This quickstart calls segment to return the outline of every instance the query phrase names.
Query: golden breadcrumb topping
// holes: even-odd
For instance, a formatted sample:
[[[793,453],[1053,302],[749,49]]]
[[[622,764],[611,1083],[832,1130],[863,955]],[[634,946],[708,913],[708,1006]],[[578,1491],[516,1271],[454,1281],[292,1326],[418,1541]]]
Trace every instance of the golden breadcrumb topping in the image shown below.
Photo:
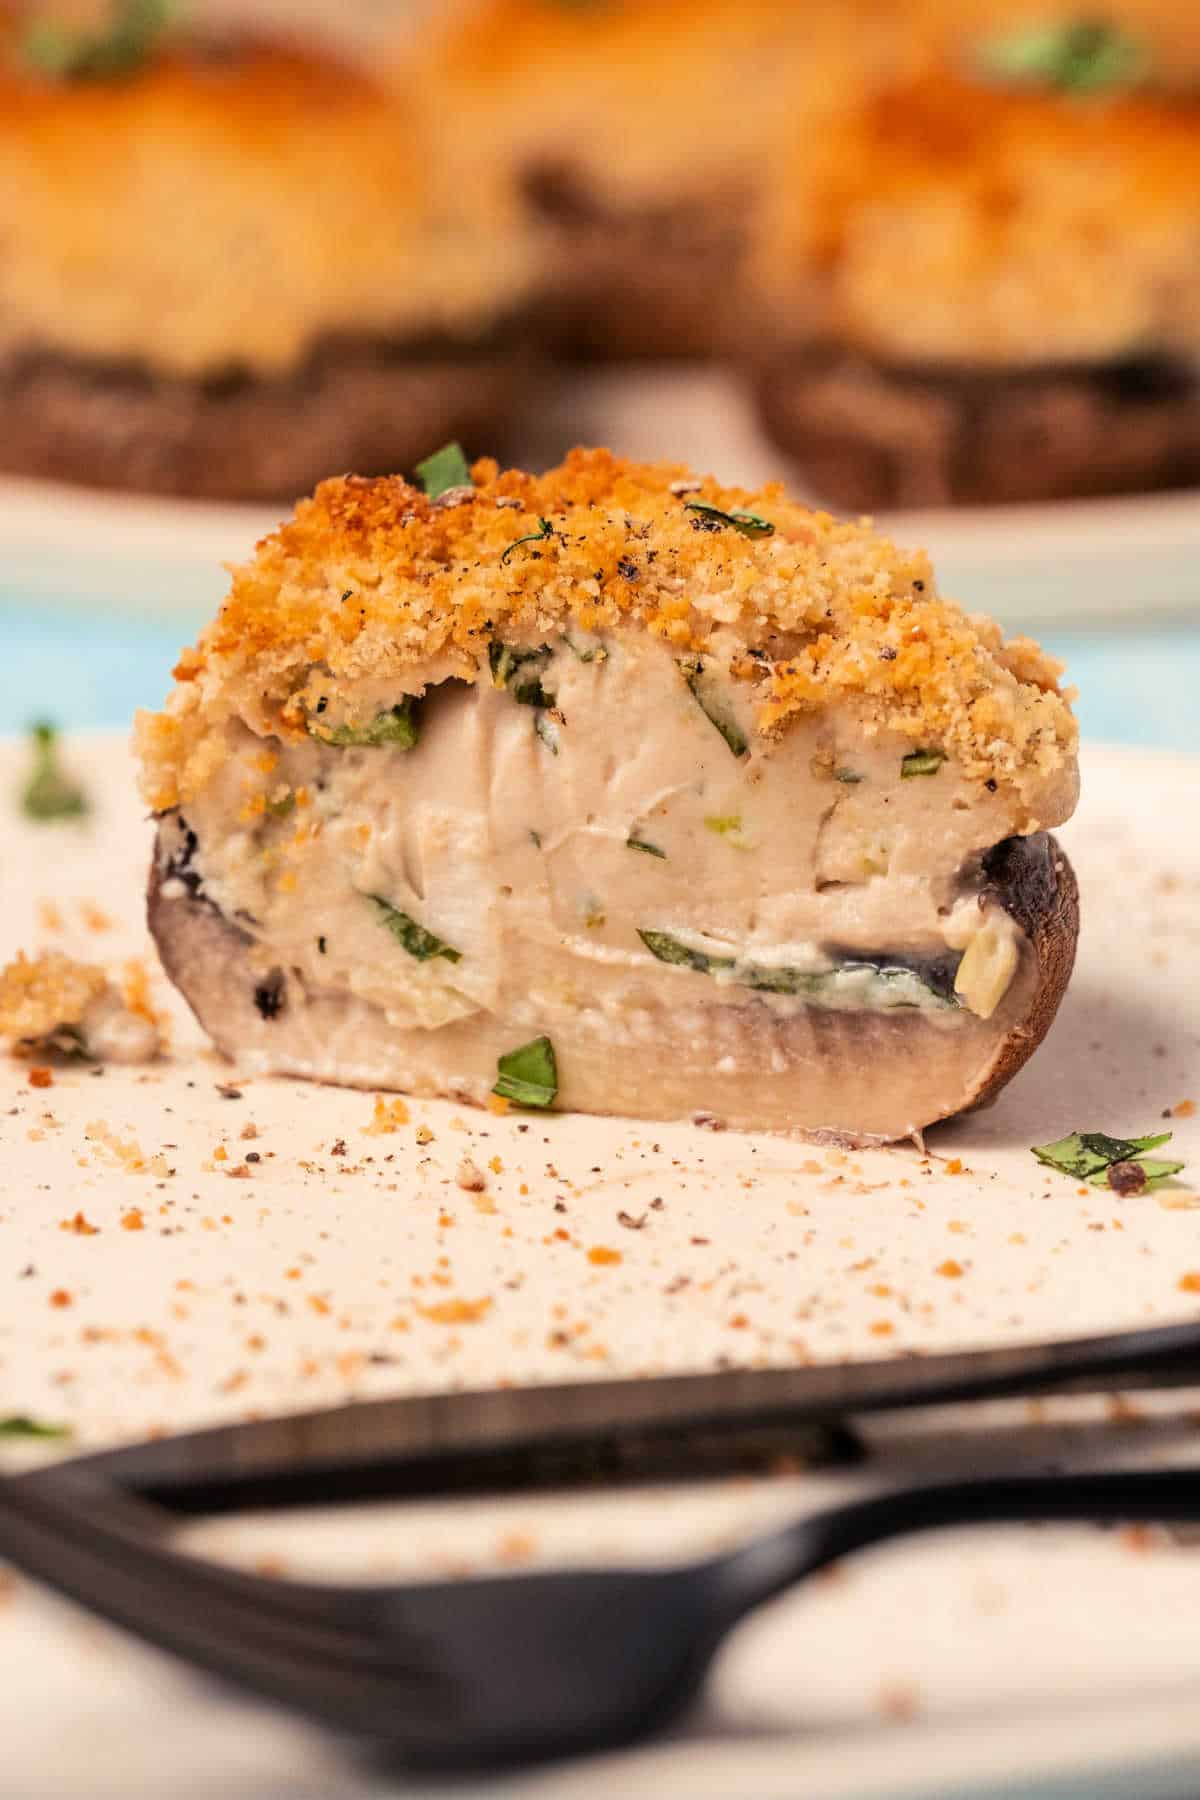
[[[479,461],[471,485],[432,501],[401,478],[328,480],[237,570],[221,613],[175,669],[179,684],[163,714],[141,716],[138,729],[147,797],[160,810],[204,785],[225,755],[217,726],[238,715],[264,734],[300,737],[314,706],[358,724],[375,715],[381,693],[395,700],[452,676],[472,681],[487,670],[491,641],[539,642],[565,627],[603,635],[644,631],[683,656],[711,650],[752,687],[760,732],[775,735],[802,713],[847,702],[859,707],[866,727],[884,723],[922,745],[952,752],[968,774],[1032,793],[1073,764],[1077,728],[1056,682],[1061,667],[1026,639],[1006,645],[997,626],[938,596],[926,554],[900,550],[866,524],[842,521],[792,502],[777,483],[754,492],[691,476],[683,466],[639,464],[600,450],[575,450],[561,466],[537,476]],[[705,508],[752,515],[749,535]]]
[[[1100,359],[1200,347],[1200,98],[1151,92],[1068,95],[973,81],[962,66],[936,69],[832,109],[820,133],[796,132],[790,152],[773,160],[755,230],[754,279],[783,331],[829,337],[884,358],[908,362],[1027,363]]]
[[[426,336],[444,329],[476,336],[523,297],[532,280],[532,247],[519,228],[516,196],[482,165],[471,182],[444,179],[417,98],[330,57],[251,40],[171,49],[124,78],[69,81],[40,76],[0,34],[0,350],[39,348],[101,359],[131,359],[186,376],[286,370],[328,338],[343,334]]]
[[[419,83],[439,96],[456,138],[466,135],[476,152],[523,160],[544,158],[585,174],[590,189],[609,201],[637,205],[691,196],[711,201],[758,179],[767,145],[796,120],[811,93],[852,65],[860,71],[904,31],[905,0],[861,0],[851,9],[790,0],[603,0],[602,4],[564,4],[562,0],[482,0],[465,8],[444,8],[442,29],[421,34]]]
[[[103,993],[108,984],[103,968],[74,960],[58,952],[45,953],[31,960],[22,952],[0,972],[0,1036],[17,1041],[49,1039],[57,1031],[78,1026],[89,1006]]]

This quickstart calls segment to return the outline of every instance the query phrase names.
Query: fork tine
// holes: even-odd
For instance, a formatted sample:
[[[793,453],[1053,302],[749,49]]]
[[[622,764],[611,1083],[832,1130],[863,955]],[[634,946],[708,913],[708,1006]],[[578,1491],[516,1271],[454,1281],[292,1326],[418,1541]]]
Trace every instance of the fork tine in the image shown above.
[[[182,1593],[193,1593],[207,1604],[218,1594],[253,1606],[261,1616],[276,1615],[327,1634],[340,1632],[363,1645],[386,1640],[390,1661],[398,1647],[389,1622],[382,1619],[371,1588],[264,1578],[163,1544],[164,1527],[174,1523],[159,1509],[90,1475],[65,1468],[18,1478],[5,1484],[9,1493],[18,1488],[34,1496],[39,1520],[88,1544],[95,1554],[103,1554],[124,1566],[156,1571]]]
[[[256,1690],[335,1723],[360,1728],[385,1705],[396,1718],[416,1708],[426,1713],[449,1696],[445,1678],[419,1658],[408,1637],[355,1631],[343,1621],[279,1604],[290,1584],[241,1575],[141,1543],[98,1519],[94,1523],[73,1503],[25,1480],[0,1483],[0,1552],[27,1571],[118,1624],[219,1675],[234,1675]],[[354,1599],[354,1590],[341,1590],[343,1599]]]

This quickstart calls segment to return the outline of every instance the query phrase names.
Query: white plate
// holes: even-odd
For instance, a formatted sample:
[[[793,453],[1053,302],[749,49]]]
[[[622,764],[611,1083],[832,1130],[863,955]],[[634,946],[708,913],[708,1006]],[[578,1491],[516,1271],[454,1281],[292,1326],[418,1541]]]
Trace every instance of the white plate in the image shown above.
[[[412,1103],[410,1122],[375,1133],[372,1096],[281,1081],[236,1083],[172,1000],[172,1058],[149,1070],[57,1070],[50,1089],[32,1089],[20,1064],[0,1063],[0,1407],[71,1421],[82,1443],[360,1396],[446,1386],[895,1352],[1104,1329],[1195,1316],[1196,1296],[1179,1281],[1200,1268],[1200,1198],[1187,1187],[1122,1202],[1039,1169],[1027,1147],[1075,1127],[1138,1133],[1200,1090],[1196,956],[1200,843],[1189,831],[1200,764],[1183,758],[1098,751],[1087,756],[1083,809],[1066,835],[1082,881],[1086,922],[1078,972],[1051,1039],[993,1110],[935,1133],[928,1158],[908,1149],[850,1155],[786,1140],[564,1116],[499,1119],[437,1102]],[[667,1743],[497,1785],[510,1794],[796,1794],[823,1797],[985,1792],[1048,1770],[1098,1795],[1104,1768],[1137,1763],[1126,1793],[1196,1792],[1200,1778],[1200,1558],[1112,1533],[1005,1531],[904,1545],[774,1608],[740,1634],[719,1666],[707,1708]],[[652,1559],[698,1551],[862,1483],[1011,1460],[1195,1457],[1194,1394],[1155,1402],[1159,1424],[1110,1422],[1104,1403],[1063,1402],[871,1430],[876,1453],[864,1476],[829,1472],[661,1491],[369,1509],[355,1526],[308,1517],[206,1529],[224,1553],[402,1576],[536,1560]],[[357,1772],[323,1739],[216,1693],[21,1585],[0,1611],[0,1789],[28,1800],[225,1794],[236,1800],[400,1792]],[[0,833],[0,951],[52,945],[115,964],[147,953],[140,902],[148,836],[122,745],[100,738],[68,747],[97,801],[87,826],[35,827],[5,811]],[[1178,1151],[1200,1173],[1200,1115],[1175,1122]],[[0,748],[0,796],[13,794],[22,749]],[[488,1175],[483,1196],[455,1183],[464,1155]]]
[[[1043,505],[888,515],[879,521],[897,540],[930,548],[943,590],[1013,626],[1123,617],[1141,622],[1154,615],[1195,615],[1200,602],[1200,492],[1189,492]],[[0,539],[6,547],[2,590],[11,595],[44,595],[125,610],[210,612],[225,592],[224,562],[240,560],[287,509],[279,507],[222,506],[95,493],[70,487],[0,478]],[[565,380],[550,398],[517,459],[531,467],[547,466],[571,443],[607,444],[633,456],[681,461],[747,486],[788,475],[785,458],[761,436],[736,379],[719,371],[651,369],[595,373]]]

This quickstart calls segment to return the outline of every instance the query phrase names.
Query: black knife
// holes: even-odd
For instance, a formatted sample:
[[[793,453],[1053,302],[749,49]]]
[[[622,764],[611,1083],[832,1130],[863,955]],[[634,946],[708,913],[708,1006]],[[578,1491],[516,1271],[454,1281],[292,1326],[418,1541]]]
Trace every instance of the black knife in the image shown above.
[[[853,1455],[854,1438],[840,1423],[858,1414],[1057,1391],[1200,1385],[1200,1323],[945,1354],[803,1366],[455,1391],[372,1400],[151,1440],[78,1459],[85,1466],[177,1512],[206,1514],[266,1507],[330,1504],[349,1500],[701,1473],[782,1452],[809,1462]]]

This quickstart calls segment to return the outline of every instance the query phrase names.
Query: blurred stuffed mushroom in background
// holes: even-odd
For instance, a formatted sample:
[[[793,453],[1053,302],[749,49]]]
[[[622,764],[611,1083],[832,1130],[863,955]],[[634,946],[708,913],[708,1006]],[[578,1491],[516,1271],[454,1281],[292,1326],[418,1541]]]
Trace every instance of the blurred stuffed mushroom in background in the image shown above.
[[[926,53],[894,82],[870,85],[829,108],[821,132],[799,134],[773,166],[756,222],[749,274],[759,309],[756,381],[761,419],[824,500],[850,508],[1050,499],[1187,485],[1200,476],[1200,27],[1178,29],[1183,15],[1145,4],[1120,17],[1081,20],[1015,8],[954,11],[918,0],[913,12]]]
[[[443,181],[416,104],[402,88],[327,50],[199,22],[186,28],[149,0],[125,0],[93,23],[57,23],[9,12],[0,26],[0,395],[0,468],[13,472],[129,489],[218,498],[290,498],[330,471],[407,468],[447,436],[487,449],[501,440],[525,378],[524,323],[533,277],[526,235],[506,208],[502,184],[484,176],[469,185]]]

